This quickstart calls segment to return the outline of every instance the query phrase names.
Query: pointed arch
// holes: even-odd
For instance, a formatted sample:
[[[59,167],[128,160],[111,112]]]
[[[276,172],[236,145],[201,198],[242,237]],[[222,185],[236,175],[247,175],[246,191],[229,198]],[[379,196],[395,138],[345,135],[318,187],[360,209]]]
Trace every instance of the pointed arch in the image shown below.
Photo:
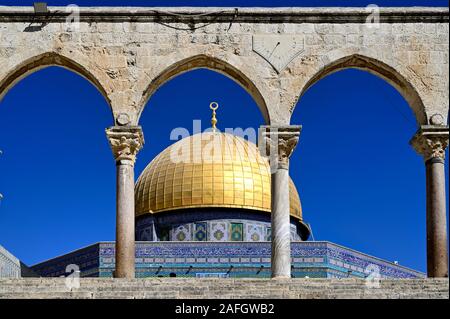
[[[354,68],[366,71],[383,79],[389,83],[398,90],[408,103],[415,115],[418,125],[427,124],[427,116],[424,104],[418,92],[411,82],[406,79],[397,69],[377,59],[361,54],[350,54],[335,59],[325,64],[318,70],[310,76],[306,83],[302,88],[299,96],[299,100],[307,90],[321,79],[335,72],[345,69]]]
[[[59,66],[76,73],[91,82],[103,96],[110,107],[111,113],[112,115],[111,101],[104,87],[96,76],[85,67],[79,63],[67,57],[54,52],[46,52],[27,59],[15,65],[11,69],[4,77],[0,79],[0,101],[12,87],[22,79],[34,72],[50,66]]]
[[[223,74],[237,83],[247,91],[252,97],[258,106],[267,124],[270,124],[270,119],[269,110],[267,106],[266,101],[260,90],[252,80],[241,70],[227,62],[221,59],[204,54],[199,54],[178,61],[167,67],[152,80],[145,90],[141,102],[138,104],[141,106],[139,111],[138,118],[139,119],[145,106],[150,98],[156,91],[160,87],[165,83],[179,75],[197,69],[204,68]]]

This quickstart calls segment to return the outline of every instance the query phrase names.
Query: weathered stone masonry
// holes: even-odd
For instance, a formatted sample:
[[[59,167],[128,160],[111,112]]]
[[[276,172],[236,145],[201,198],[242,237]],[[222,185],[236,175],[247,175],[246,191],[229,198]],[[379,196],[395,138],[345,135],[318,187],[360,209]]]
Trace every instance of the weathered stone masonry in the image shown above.
[[[78,73],[93,83],[103,95],[110,106],[114,117],[115,132],[119,132],[121,127],[127,127],[124,132],[138,129],[140,115],[150,97],[162,84],[181,73],[198,68],[212,69],[233,79],[249,92],[259,106],[267,124],[278,127],[289,126],[292,112],[299,99],[309,87],[328,74],[346,68],[359,68],[375,74],[392,84],[405,98],[416,115],[419,128],[439,133],[437,139],[448,141],[448,126],[449,98],[449,24],[448,8],[380,8],[379,24],[366,24],[369,14],[365,8],[86,8],[80,8],[80,26],[65,23],[71,14],[65,7],[51,7],[48,15],[35,16],[32,7],[0,7],[0,98],[19,80],[35,70],[51,65],[59,65]],[[433,225],[445,223],[445,205],[442,201],[442,189],[443,175],[430,173],[427,179],[433,190],[427,202],[434,207],[427,210]],[[429,230],[434,234],[439,233],[428,249],[446,246],[447,234]],[[446,262],[433,271],[432,276],[448,276],[448,263]],[[126,216],[119,212],[125,221],[131,218],[132,208],[126,207]],[[448,253],[440,251],[430,255],[442,260]],[[132,199],[118,198],[120,204]],[[124,238],[135,238],[130,234],[124,234]],[[272,198],[278,198],[276,189]],[[117,192],[119,196],[130,192]]]

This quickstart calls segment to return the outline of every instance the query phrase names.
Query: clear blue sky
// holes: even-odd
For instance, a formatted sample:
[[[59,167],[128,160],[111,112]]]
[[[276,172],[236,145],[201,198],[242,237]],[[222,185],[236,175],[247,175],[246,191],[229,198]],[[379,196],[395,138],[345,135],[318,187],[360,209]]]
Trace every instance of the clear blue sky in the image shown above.
[[[363,71],[345,70],[326,77],[309,89],[297,106],[291,123],[303,125],[302,137],[291,161],[291,175],[298,187],[302,200],[305,218],[312,226],[316,240],[327,240],[389,260],[397,260],[402,264],[422,271],[426,270],[425,239],[425,178],[423,161],[407,143],[416,130],[415,119],[408,105],[396,90],[379,78]],[[108,105],[95,87],[78,75],[61,68],[50,67],[32,74],[15,85],[0,103],[0,148],[4,153],[0,158],[0,191],[6,197],[0,204],[0,243],[29,265],[98,241],[114,240],[115,226],[115,165],[103,130],[113,123]],[[141,119],[146,141],[145,148],[140,152],[136,168],[137,177],[154,156],[170,144],[169,135],[173,127],[191,128],[193,119],[201,119],[208,124],[210,119],[209,102],[216,99],[221,105],[218,115],[219,127],[258,127],[264,121],[254,101],[242,88],[226,77],[208,70],[196,70],[179,76],[162,86],[149,101]],[[254,6],[343,5],[364,5],[373,1],[207,1],[208,5]],[[101,4],[124,5],[206,5],[201,1],[102,1]],[[378,5],[447,5],[446,1],[378,1]],[[55,0],[48,3],[60,6],[73,2]],[[97,5],[98,1],[77,1],[82,5]],[[17,1],[0,1],[2,5],[11,5]]]

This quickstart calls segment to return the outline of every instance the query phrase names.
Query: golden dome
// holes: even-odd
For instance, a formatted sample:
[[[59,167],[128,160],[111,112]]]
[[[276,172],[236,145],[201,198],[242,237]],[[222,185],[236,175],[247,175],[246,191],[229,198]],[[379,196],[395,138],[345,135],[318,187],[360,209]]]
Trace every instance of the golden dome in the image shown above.
[[[219,207],[241,208],[267,212],[271,212],[271,183],[270,168],[267,159],[261,156],[256,145],[240,137],[228,133],[208,132],[187,137],[171,145],[158,155],[144,170],[137,181],[135,189],[136,203],[135,211],[137,217],[148,213],[157,213],[186,208]],[[290,215],[302,221],[302,212],[299,196],[294,184],[290,178]]]

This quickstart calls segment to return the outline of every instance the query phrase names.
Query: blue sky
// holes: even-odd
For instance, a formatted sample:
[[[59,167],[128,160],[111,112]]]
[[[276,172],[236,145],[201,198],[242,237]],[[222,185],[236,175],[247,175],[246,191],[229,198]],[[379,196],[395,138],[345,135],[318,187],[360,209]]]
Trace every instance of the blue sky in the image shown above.
[[[327,240],[420,270],[426,271],[425,238],[425,178],[422,158],[413,151],[408,142],[417,129],[412,111],[397,91],[381,79],[364,71],[344,70],[326,77],[308,90],[295,109],[291,123],[304,125],[300,142],[291,159],[291,175],[299,190],[303,206],[305,220],[311,223],[316,240]],[[0,103],[0,149],[4,151],[0,159],[0,191],[6,197],[0,204],[0,243],[29,265],[98,241],[115,240],[115,165],[103,130],[112,124],[111,113],[107,104],[95,87],[78,75],[61,68],[49,67],[32,74],[15,85]],[[153,157],[170,144],[169,135],[174,127],[192,128],[192,119],[210,120],[209,101],[217,100],[221,106],[218,112],[219,127],[257,127],[264,123],[260,111],[250,96],[237,84],[220,74],[206,70],[196,70],[181,75],[162,86],[149,101],[141,119],[146,141],[136,164],[136,177]],[[379,5],[448,5],[440,1],[379,1]],[[304,1],[300,5],[365,5],[367,1]],[[188,2],[102,1],[115,5],[129,3],[136,6],[145,3],[184,5]],[[209,5],[237,5],[243,1],[230,2],[208,1]],[[266,1],[246,1],[245,5],[272,5]],[[299,5],[294,1],[276,1],[277,6]],[[66,1],[48,1],[56,5],[70,3]],[[93,1],[77,1],[84,5],[98,3]],[[17,1],[0,1],[0,4],[11,4]],[[190,4],[202,5],[200,0]]]

